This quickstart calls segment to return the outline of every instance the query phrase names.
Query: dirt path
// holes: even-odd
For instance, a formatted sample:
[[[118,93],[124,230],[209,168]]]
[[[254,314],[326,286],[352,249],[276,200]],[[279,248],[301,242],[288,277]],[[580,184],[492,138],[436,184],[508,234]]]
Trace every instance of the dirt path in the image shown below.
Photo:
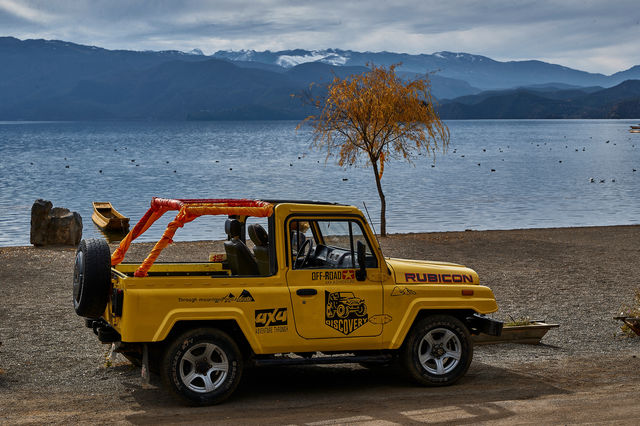
[[[459,424],[513,424],[517,423],[548,424],[587,423],[636,424],[640,413],[637,397],[640,387],[640,363],[637,358],[619,358],[583,359],[571,357],[553,369],[541,362],[515,367],[502,368],[477,361],[463,380],[455,386],[435,389],[414,387],[390,372],[374,372],[354,366],[331,367],[275,368],[256,370],[243,383],[237,395],[223,405],[199,408],[185,407],[172,400],[154,380],[151,386],[144,388],[125,366],[112,368],[111,374],[126,373],[120,377],[124,389],[118,392],[105,389],[96,394],[67,391],[53,393],[22,391],[2,395],[8,410],[0,419],[8,424],[33,423],[131,423],[135,424],[210,423],[233,425],[244,424],[338,424],[383,425],[416,423],[445,424],[452,422]]]
[[[103,366],[106,350],[73,312],[71,301],[71,284],[74,249],[0,248],[0,370],[0,423],[150,423],[213,422],[223,424],[327,424],[488,423],[593,423],[636,424],[640,414],[640,339],[627,339],[616,335],[619,325],[612,319],[622,303],[631,299],[634,289],[640,287],[640,226],[395,235],[381,240],[387,256],[456,261],[476,269],[482,281],[493,288],[500,306],[499,318],[509,315],[545,319],[562,325],[549,333],[542,346],[504,345],[477,347],[471,370],[457,385],[445,388],[417,388],[390,371],[370,371],[354,365],[255,369],[247,375],[236,395],[222,406],[199,408],[184,407],[169,397],[153,376],[151,387],[143,386],[137,371],[121,358],[111,368]],[[216,243],[178,243],[167,250],[166,259],[197,258],[216,250]],[[149,244],[135,246],[133,256],[142,256]]]

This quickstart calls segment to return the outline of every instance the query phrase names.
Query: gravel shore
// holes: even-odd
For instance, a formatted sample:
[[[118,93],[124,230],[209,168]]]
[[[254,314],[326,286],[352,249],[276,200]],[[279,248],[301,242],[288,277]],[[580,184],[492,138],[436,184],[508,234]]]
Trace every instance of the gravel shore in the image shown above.
[[[482,283],[493,288],[500,308],[494,317],[505,320],[526,317],[560,324],[559,328],[551,330],[540,345],[494,345],[477,347],[473,363],[524,372],[536,365],[537,373],[551,379],[562,373],[563,367],[578,359],[590,367],[611,372],[611,380],[616,380],[616,369],[611,365],[633,365],[637,377],[640,340],[620,336],[620,324],[613,319],[623,304],[632,301],[634,290],[640,287],[640,226],[603,227],[434,233],[392,235],[380,240],[385,256],[448,261],[463,264],[477,270]],[[105,355],[109,347],[101,344],[74,311],[71,300],[71,289],[75,248],[8,247],[0,249],[0,342],[0,422],[61,421],[86,420],[87,413],[105,412],[111,404],[117,403],[121,412],[134,411],[137,403],[131,395],[145,392],[140,386],[139,373],[120,357],[112,367],[105,367]],[[167,248],[161,258],[165,260],[205,260],[208,254],[223,249],[220,242],[178,242]],[[42,416],[55,411],[54,404],[60,405],[63,394],[69,404],[78,406],[60,418]],[[126,260],[138,260],[147,255],[151,243],[133,244]],[[100,395],[95,400],[87,399],[87,395]],[[155,396],[164,394],[150,391]]]

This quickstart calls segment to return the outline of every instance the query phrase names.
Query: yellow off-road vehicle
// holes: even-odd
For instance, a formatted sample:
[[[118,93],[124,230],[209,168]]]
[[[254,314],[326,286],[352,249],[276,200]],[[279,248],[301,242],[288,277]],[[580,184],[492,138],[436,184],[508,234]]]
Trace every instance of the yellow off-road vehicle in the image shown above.
[[[174,200],[154,198],[148,211],[112,254],[105,240],[83,240],[78,247],[74,271],[73,294],[75,310],[97,334],[100,341],[111,344],[134,363],[158,372],[169,390],[194,405],[219,404],[235,390],[247,365],[358,363],[368,366],[402,365],[410,377],[420,384],[436,386],[452,384],[465,374],[472,360],[473,344],[470,335],[482,332],[499,336],[503,324],[483,315],[498,310],[492,290],[479,284],[478,274],[469,268],[451,263],[385,258],[362,213],[354,206],[318,202],[263,200]],[[222,215],[228,239],[224,244],[224,253],[213,255],[207,263],[154,263],[161,251],[169,243],[178,228],[202,215]],[[131,242],[169,209],[179,212],[143,263],[122,263]]]

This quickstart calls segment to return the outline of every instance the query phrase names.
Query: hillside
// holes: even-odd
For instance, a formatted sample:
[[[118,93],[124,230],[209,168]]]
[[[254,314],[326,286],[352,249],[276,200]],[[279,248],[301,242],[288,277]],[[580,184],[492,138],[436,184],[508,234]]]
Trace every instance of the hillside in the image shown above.
[[[0,68],[0,120],[79,120],[102,119],[160,119],[164,120],[205,119],[274,119],[301,118],[308,112],[300,100],[290,95],[300,93],[312,82],[330,81],[334,73],[345,76],[351,73],[364,72],[364,68],[347,67],[337,70],[324,63],[306,64],[286,70],[267,66],[249,66],[200,55],[191,55],[173,51],[153,52],[114,51],[56,41],[34,40],[22,41],[12,38],[0,38],[0,63],[7,65]]]
[[[557,89],[547,89],[523,88],[501,91],[487,91],[476,95],[466,96],[441,102],[438,109],[442,118],[449,119],[519,119],[528,118],[539,119],[562,118],[635,118],[640,117],[640,80],[629,80],[611,88]]]
[[[588,73],[538,61],[500,62],[482,56],[441,52],[431,55],[411,55],[387,52],[359,52],[331,49],[324,51],[293,50],[277,52],[218,52],[208,57],[195,49],[191,54],[175,51],[145,52],[106,49],[53,40],[21,40],[11,37],[0,37],[0,120],[84,120],[107,119],[200,120],[302,119],[313,111],[301,101],[300,95],[314,82],[315,94],[322,94],[323,86],[336,76],[343,78],[368,71],[364,64],[371,62],[383,65],[403,62],[399,75],[408,81],[430,70],[433,95],[439,100],[444,118],[462,118],[637,117],[636,83],[619,80],[640,79],[640,65],[609,76]]]

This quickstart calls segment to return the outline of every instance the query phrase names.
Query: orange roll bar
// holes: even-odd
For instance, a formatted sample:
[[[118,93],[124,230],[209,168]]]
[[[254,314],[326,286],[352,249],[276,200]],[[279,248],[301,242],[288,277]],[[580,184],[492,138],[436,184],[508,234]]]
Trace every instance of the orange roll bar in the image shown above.
[[[202,215],[230,215],[264,217],[270,216],[273,211],[273,205],[264,201],[243,199],[169,199],[153,197],[149,209],[122,241],[111,257],[111,265],[115,266],[122,262],[132,242],[148,229],[153,223],[169,210],[178,210],[176,217],[168,225],[160,240],[156,244],[148,256],[136,271],[134,277],[144,277],[164,248],[173,241],[173,237],[178,228]]]

